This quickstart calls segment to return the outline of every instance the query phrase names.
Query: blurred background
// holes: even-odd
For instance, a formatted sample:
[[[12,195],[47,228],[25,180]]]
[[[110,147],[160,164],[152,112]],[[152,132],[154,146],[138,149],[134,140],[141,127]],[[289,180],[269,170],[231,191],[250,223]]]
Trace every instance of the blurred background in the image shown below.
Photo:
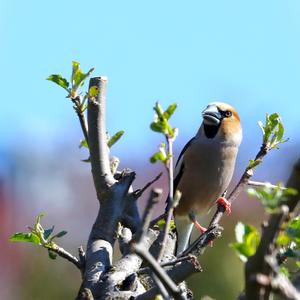
[[[49,260],[45,250],[28,244],[15,244],[8,242],[9,236],[33,224],[35,216],[43,211],[46,215],[42,221],[46,228],[55,225],[56,230],[67,230],[68,234],[61,240],[61,245],[76,255],[78,245],[85,245],[98,207],[88,164],[81,162],[88,154],[78,147],[82,134],[77,118],[63,90],[45,79],[51,74],[59,73],[68,78],[71,73],[71,60],[79,61],[84,71],[95,66],[94,75],[105,75],[109,78],[107,98],[107,123],[110,134],[123,129],[126,135],[112,148],[112,154],[121,158],[121,167],[128,167],[138,172],[134,187],[140,188],[163,168],[159,165],[150,165],[149,158],[156,150],[162,137],[150,131],[149,125],[153,117],[153,105],[158,99],[164,107],[177,101],[178,107],[171,123],[180,129],[175,146],[176,158],[185,143],[194,135],[201,121],[201,111],[209,102],[217,100],[230,103],[238,110],[243,124],[244,138],[239,155],[234,182],[238,179],[248,162],[258,151],[262,137],[256,121],[264,119],[266,113],[278,112],[282,117],[290,141],[268,155],[262,166],[257,169],[254,179],[273,182],[286,181],[292,165],[299,155],[300,43],[300,1],[187,1],[85,1],[33,1],[0,0],[0,35],[1,39],[0,58],[1,105],[0,114],[0,239],[1,255],[0,298],[8,300],[19,299],[74,299],[80,284],[80,276],[73,266],[59,258],[54,261]],[[233,300],[243,288],[243,266],[227,243],[234,242],[234,227],[238,219],[259,226],[264,213],[258,203],[244,196],[234,203],[233,214],[221,221],[226,229],[223,238],[215,242],[215,246],[207,251],[200,261],[205,272],[192,278],[189,284],[195,293],[195,300],[207,294],[215,299]],[[166,188],[166,181],[163,177],[156,185]],[[140,202],[141,211],[143,207],[143,198]]]

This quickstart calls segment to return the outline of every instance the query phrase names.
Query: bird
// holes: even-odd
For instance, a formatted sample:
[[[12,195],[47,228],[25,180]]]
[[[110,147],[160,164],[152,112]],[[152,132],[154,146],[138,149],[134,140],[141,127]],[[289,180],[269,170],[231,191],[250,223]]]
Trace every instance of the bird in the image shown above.
[[[176,254],[179,255],[188,247],[193,226],[196,225],[203,233],[206,229],[199,224],[197,219],[209,212],[216,202],[225,206],[226,211],[230,212],[230,203],[222,196],[227,189],[232,178],[235,166],[238,150],[242,140],[242,129],[240,119],[238,113],[231,105],[221,102],[211,102],[202,112],[203,121],[195,136],[184,146],[179,156],[175,167],[173,184],[175,192],[177,190],[181,192],[181,197],[179,203],[174,211],[174,218],[177,235],[177,247]]]

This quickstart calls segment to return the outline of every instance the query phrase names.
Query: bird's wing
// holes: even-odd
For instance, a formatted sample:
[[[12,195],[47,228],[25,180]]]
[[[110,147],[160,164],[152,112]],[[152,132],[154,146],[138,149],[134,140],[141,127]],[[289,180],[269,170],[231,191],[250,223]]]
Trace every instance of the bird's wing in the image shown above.
[[[176,163],[174,174],[174,182],[173,180],[174,186],[174,192],[175,192],[178,186],[180,180],[183,174],[184,166],[183,160],[184,156],[184,154],[194,140],[195,138],[194,136],[184,147],[181,152]]]
[[[178,185],[181,178],[183,174],[184,166],[183,159],[185,151],[186,151],[195,138],[194,136],[184,147],[181,152],[177,160],[174,173],[174,178],[173,182],[174,188],[174,193],[176,190]],[[168,211],[170,203],[169,202],[169,197],[167,197],[166,201],[167,205],[165,209],[165,211]]]

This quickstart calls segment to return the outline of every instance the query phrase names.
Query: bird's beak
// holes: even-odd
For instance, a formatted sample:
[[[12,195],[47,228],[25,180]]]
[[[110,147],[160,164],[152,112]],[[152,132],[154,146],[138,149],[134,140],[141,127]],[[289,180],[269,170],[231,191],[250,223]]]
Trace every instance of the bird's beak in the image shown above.
[[[219,111],[217,107],[218,106],[213,105],[209,105],[202,113],[203,119],[204,124],[208,125],[212,125],[216,126],[219,125],[222,119],[222,116]]]

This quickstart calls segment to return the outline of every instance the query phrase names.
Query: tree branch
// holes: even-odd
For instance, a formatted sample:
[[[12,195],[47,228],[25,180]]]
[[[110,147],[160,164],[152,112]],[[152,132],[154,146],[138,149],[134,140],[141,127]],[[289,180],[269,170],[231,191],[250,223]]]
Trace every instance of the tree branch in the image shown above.
[[[190,254],[189,258],[176,264],[172,268],[167,271],[167,273],[174,282],[174,283],[178,284],[182,282],[188,277],[195,273],[203,271],[196,257]],[[155,297],[159,292],[158,288],[157,287],[153,287],[145,293],[137,297],[136,300],[151,300],[155,298]],[[188,295],[186,295],[186,298],[190,299]]]
[[[273,277],[273,271],[271,267],[267,264],[266,259],[267,256],[272,256],[276,257],[275,248],[275,242],[279,232],[281,225],[286,219],[288,215],[289,210],[286,205],[282,205],[279,212],[272,214],[269,221],[267,225],[264,226],[260,243],[255,254],[249,258],[246,264],[246,282],[245,291],[246,299],[257,300],[269,299],[269,295],[272,289],[270,289],[271,285],[267,286],[262,285],[257,278],[258,274],[261,274],[267,277],[269,277],[271,281]]]
[[[89,141],[88,134],[88,130],[87,123],[85,117],[84,110],[85,110],[83,106],[84,105],[82,102],[82,97],[78,95],[74,98],[71,97],[71,99],[74,104],[74,108],[78,117],[84,137],[88,145],[88,139]]]
[[[72,263],[80,270],[82,270],[83,266],[80,260],[78,260],[78,258],[74,256],[70,253],[68,252],[64,249],[56,244],[54,244],[53,246],[52,244],[50,251],[54,252],[61,257],[67,260]]]
[[[97,194],[99,201],[103,192],[108,192],[108,188],[113,185],[116,181],[111,173],[109,155],[109,149],[107,145],[107,137],[105,109],[106,105],[106,91],[107,77],[96,77],[90,79],[89,90],[93,89],[97,91],[96,96],[89,97],[88,108],[89,146],[91,159],[92,173]]]
[[[249,179],[253,176],[253,173],[255,166],[248,166],[241,177],[238,183],[230,194],[227,200],[231,203],[236,200],[240,193],[248,183]],[[210,226],[213,226],[219,223],[225,211],[225,207],[221,205],[218,205],[217,210],[210,223]],[[254,160],[254,162],[259,162],[260,164],[262,160],[270,150],[264,143],[261,147]]]
[[[154,183],[158,180],[159,180],[163,173],[162,172],[160,173],[152,180],[147,183],[144,187],[133,192],[133,195],[137,198],[141,197],[144,192]]]
[[[273,189],[280,188],[284,190],[285,188],[286,190],[286,187],[275,185],[272,184],[268,182],[261,182],[248,180],[247,186],[248,184],[248,186],[259,187],[268,187]]]
[[[114,179],[110,169],[109,152],[107,144],[105,117],[105,101],[106,85],[107,81],[106,77],[97,77],[90,80],[90,92],[92,89],[94,94],[90,95],[88,106],[89,142],[90,155],[93,179],[98,199],[101,205],[97,217],[93,226],[87,243],[86,260],[86,266],[83,278],[83,282],[79,294],[84,288],[88,288],[92,293],[96,298],[95,290],[102,274],[111,266],[112,260],[113,247],[116,237],[117,226],[121,219],[125,209],[129,201],[128,192],[135,177],[135,172],[125,171],[120,175],[119,180]]]
[[[144,247],[138,243],[133,243],[132,245],[133,251],[137,253],[142,259],[148,263],[151,269],[163,284],[171,295],[177,300],[178,299],[182,300],[186,299],[182,294],[182,292],[163,269],[148,251],[145,251]]]

